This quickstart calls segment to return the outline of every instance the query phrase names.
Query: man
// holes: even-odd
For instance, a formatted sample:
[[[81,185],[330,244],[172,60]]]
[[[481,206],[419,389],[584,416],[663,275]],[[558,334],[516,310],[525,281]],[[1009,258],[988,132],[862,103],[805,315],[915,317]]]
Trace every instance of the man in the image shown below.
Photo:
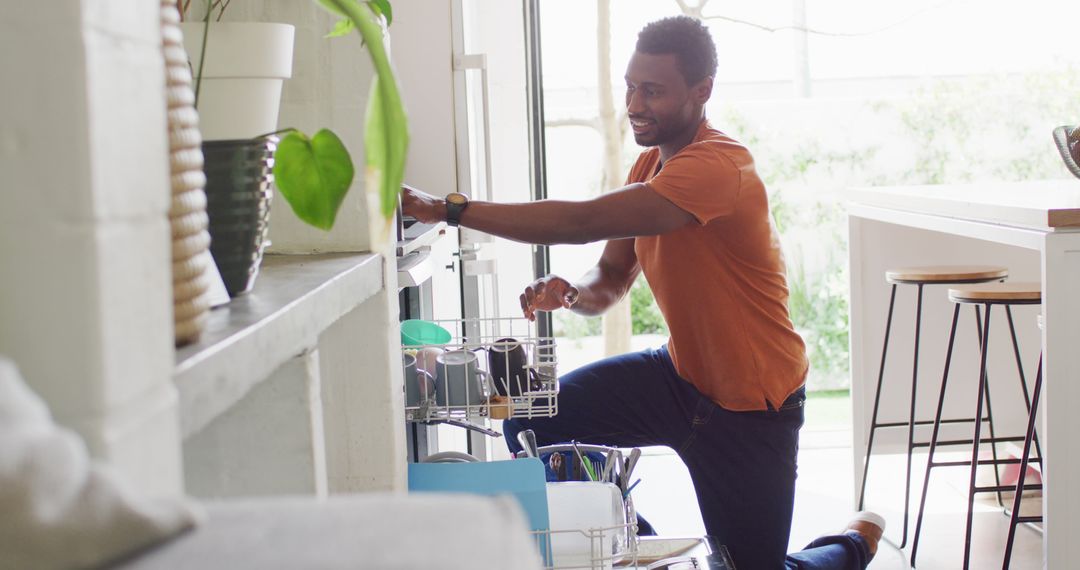
[[[533,320],[537,311],[569,309],[584,315],[600,315],[627,293],[640,271],[644,272],[671,332],[666,347],[608,358],[569,373],[562,378],[557,417],[505,422],[506,442],[517,452],[517,431],[533,429],[541,446],[572,440],[623,447],[664,445],[676,450],[690,471],[707,532],[728,549],[740,570],[791,568],[864,568],[875,551],[885,523],[873,513],[857,517],[845,534],[822,538],[803,551],[785,557],[793,508],[798,432],[803,422],[804,383],[808,368],[804,345],[788,317],[785,269],[777,235],[771,223],[766,193],[747,148],[710,126],[703,116],[717,66],[715,47],[706,26],[692,17],[674,17],[651,23],[641,31],[626,73],[626,104],[636,143],[648,148],[638,157],[623,188],[591,200],[572,202],[549,200],[524,204],[472,202],[452,193],[445,201],[406,187],[403,211],[424,221],[444,220],[517,241],[542,244],[608,242],[597,265],[575,283],[550,274],[527,287],[520,299],[524,315]]]

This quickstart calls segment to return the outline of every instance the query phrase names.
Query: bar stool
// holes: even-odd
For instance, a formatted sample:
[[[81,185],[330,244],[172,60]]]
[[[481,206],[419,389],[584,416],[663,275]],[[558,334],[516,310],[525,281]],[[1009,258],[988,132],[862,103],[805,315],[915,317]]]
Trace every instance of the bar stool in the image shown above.
[[[923,290],[925,285],[937,285],[977,284],[1004,280],[1009,275],[1006,267],[983,265],[962,265],[958,266],[922,266],[891,269],[886,271],[886,281],[891,284],[891,293],[869,436],[858,506],[858,510],[863,511],[870,463],[876,430],[884,428],[908,428],[908,437],[902,535],[900,549],[907,545],[908,530],[912,456],[914,448],[926,445],[914,442],[914,426],[932,424],[929,420],[915,421]],[[913,366],[909,417],[907,421],[879,423],[878,416],[892,322],[898,285],[915,285],[917,289]],[[973,418],[944,420],[947,423],[975,421]],[[987,416],[993,433],[992,416]]]
[[[1009,569],[1016,530],[1018,524],[1043,522],[1042,515],[1024,516],[1020,515],[1022,492],[1029,488],[1025,483],[1026,475],[1032,443],[1036,440],[1036,430],[1037,412],[1042,384],[1042,356],[1041,353],[1031,399],[1030,409],[1018,476],[1010,518],[1010,526],[1003,561],[1003,570]],[[1044,328],[1044,321],[1041,314],[1038,318],[1038,323],[1040,330]]]
[[[984,309],[980,334],[980,368],[974,417],[981,417],[984,409],[984,397],[988,392],[987,358],[989,351],[988,344],[991,320],[991,309],[995,304],[1004,306],[1008,319],[1026,410],[1031,418],[1032,406],[1020,356],[1010,307],[1018,305],[1041,304],[1041,288],[1039,283],[988,283],[949,288],[949,299],[955,304],[945,364],[930,444],[930,448],[911,552],[911,565],[915,565],[931,470],[937,467],[970,466],[963,569],[969,568],[975,493],[997,492],[1001,504],[1000,491],[1013,490],[1014,486],[1002,486],[999,479],[994,486],[976,486],[976,473],[978,465],[993,465],[997,476],[996,465],[1026,463],[1025,459],[998,459],[995,451],[992,459],[979,460],[980,443],[990,443],[994,450],[998,442],[1025,441],[1026,437],[999,437],[981,438],[981,422],[974,422],[974,433],[971,440],[939,441],[940,420],[944,403],[959,314],[961,305],[973,305],[977,311],[980,306]],[[972,445],[971,461],[934,461],[934,455],[939,445]],[[1042,463],[1037,437],[1032,431],[1032,438],[1036,446],[1038,456],[1034,461]],[[1021,485],[1020,490],[1041,489],[1041,485]],[[989,416],[990,401],[986,398],[986,409]]]

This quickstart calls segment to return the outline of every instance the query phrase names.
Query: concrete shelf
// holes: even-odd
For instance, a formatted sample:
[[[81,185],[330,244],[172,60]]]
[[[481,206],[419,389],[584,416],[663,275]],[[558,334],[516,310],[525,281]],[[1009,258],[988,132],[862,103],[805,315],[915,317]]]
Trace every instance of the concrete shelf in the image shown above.
[[[376,254],[266,255],[253,291],[212,312],[207,329],[199,342],[177,350],[174,378],[179,395],[181,436],[185,439],[201,430],[217,417],[234,406],[254,387],[291,359],[315,348],[322,332],[384,288],[384,257]]]

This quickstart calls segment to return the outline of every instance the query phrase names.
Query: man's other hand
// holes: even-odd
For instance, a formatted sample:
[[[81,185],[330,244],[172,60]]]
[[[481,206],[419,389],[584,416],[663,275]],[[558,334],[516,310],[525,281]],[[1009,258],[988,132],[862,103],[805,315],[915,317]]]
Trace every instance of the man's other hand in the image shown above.
[[[444,200],[403,184],[402,189],[402,214],[415,218],[424,223],[434,223],[446,221],[446,205]]]
[[[561,308],[570,308],[577,300],[580,291],[563,278],[553,275],[549,275],[530,284],[520,296],[519,299],[524,316],[534,322],[536,311],[551,311]]]

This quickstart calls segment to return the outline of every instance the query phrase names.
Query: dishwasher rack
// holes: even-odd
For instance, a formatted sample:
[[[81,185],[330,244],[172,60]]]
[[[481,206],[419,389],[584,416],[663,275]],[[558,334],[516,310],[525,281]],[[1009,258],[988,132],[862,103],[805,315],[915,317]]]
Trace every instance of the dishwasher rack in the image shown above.
[[[617,566],[637,567],[638,563],[638,546],[636,516],[632,500],[629,496],[625,502],[627,523],[607,527],[580,529],[555,529],[531,532],[541,553],[546,553],[544,570],[609,570]],[[588,545],[587,554],[583,556],[563,557],[553,549],[553,545],[561,540],[570,540],[585,541]],[[614,551],[610,546],[616,541],[623,542],[624,551]]]
[[[608,526],[581,528],[557,528],[531,532],[545,561],[545,570],[605,570],[625,566],[636,567],[638,563],[639,544],[637,534],[638,529],[636,512],[632,498],[628,492],[624,492],[622,502],[626,523]],[[554,453],[580,452],[584,453],[614,454],[618,460],[607,481],[614,482],[629,478],[633,467],[623,476],[623,456],[619,449],[607,446],[584,444],[556,444],[537,448],[540,457]],[[576,553],[570,554],[560,551],[560,542],[564,548],[568,543],[577,544]],[[519,458],[529,456],[526,450],[514,455]],[[557,508],[562,505],[552,505],[549,497],[549,517],[552,506]]]
[[[447,422],[456,424],[485,419],[498,419],[551,417],[557,414],[559,386],[554,338],[538,335],[536,323],[522,317],[458,319],[432,321],[452,333],[448,343],[406,346],[402,347],[404,361],[411,355],[416,359],[416,377],[406,369],[405,383],[416,382],[415,401],[409,402],[409,386],[406,387],[405,415],[408,422],[430,423]]]

